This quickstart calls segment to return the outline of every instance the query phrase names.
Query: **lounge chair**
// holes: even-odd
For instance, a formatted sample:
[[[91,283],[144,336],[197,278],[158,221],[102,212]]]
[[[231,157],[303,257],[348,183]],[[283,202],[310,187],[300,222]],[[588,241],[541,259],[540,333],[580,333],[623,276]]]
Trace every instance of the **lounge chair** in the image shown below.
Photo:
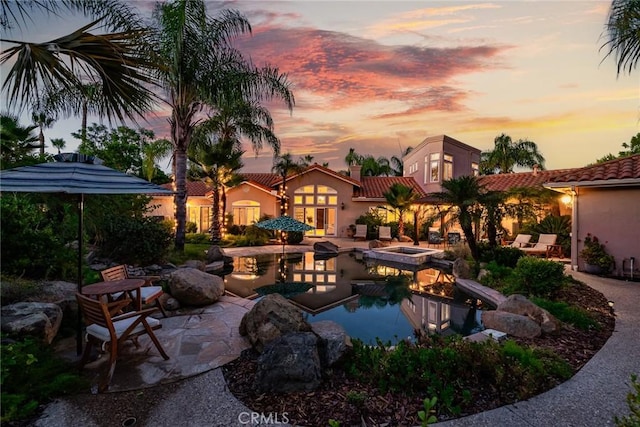
[[[80,364],[80,369],[87,363],[93,346],[104,344],[109,346],[109,362],[106,373],[100,382],[98,391],[102,392],[107,390],[114,372],[119,350],[124,342],[129,339],[133,339],[134,344],[138,347],[137,336],[147,334],[160,354],[165,360],[169,358],[152,330],[162,328],[159,320],[148,316],[156,310],[153,308],[131,312],[114,317],[114,314],[120,312],[122,308],[131,303],[128,299],[107,303],[76,293],[78,305],[83,314],[84,319],[87,326],[86,331],[87,343]]]
[[[448,232],[447,235],[447,244],[451,246],[451,245],[455,245],[461,242],[462,238],[462,236],[460,232]]]
[[[366,240],[367,236],[367,225],[365,224],[356,224],[356,231],[353,237],[355,242],[355,240]]]
[[[516,248],[522,248],[526,247],[529,243],[531,239],[532,236],[528,234],[518,234],[515,239],[514,241],[510,242],[506,245],[504,246],[508,246]]]
[[[427,240],[428,244],[432,244],[437,245],[441,244],[443,241],[443,239],[439,230],[435,229],[429,229],[428,232],[428,238]]]
[[[161,286],[152,286],[153,282],[160,280],[160,276],[138,276],[130,277],[127,269],[125,265],[119,265],[101,271],[101,275],[104,281],[112,281],[130,278],[139,278],[145,280],[145,284],[140,289],[140,298],[143,305],[154,303],[159,309],[164,317],[167,317],[166,313],[160,302],[160,298],[164,293]],[[122,298],[124,293],[111,294],[112,299],[115,300]]]
[[[391,227],[389,226],[380,226],[379,229],[379,235],[378,239],[381,241],[390,241],[392,240],[391,233]]]
[[[548,258],[551,250],[556,246],[557,234],[540,234],[537,243],[530,247],[521,247],[520,249],[528,255],[543,255]]]

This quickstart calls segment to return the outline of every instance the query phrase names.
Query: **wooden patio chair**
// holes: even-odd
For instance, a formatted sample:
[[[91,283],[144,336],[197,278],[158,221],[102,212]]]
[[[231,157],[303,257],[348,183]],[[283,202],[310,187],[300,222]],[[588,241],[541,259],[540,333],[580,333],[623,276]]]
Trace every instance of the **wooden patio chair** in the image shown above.
[[[518,234],[514,240],[506,245],[504,246],[508,246],[516,248],[522,248],[526,247],[529,243],[531,239],[532,236],[528,234]]]
[[[390,241],[392,240],[391,233],[391,227],[389,226],[380,226],[379,229],[379,235],[378,239],[382,241]]]
[[[148,316],[157,309],[151,308],[139,311],[135,311],[113,316],[132,301],[127,299],[107,303],[76,293],[77,304],[83,315],[86,326],[86,337],[87,343],[80,364],[80,368],[84,367],[88,360],[94,345],[109,347],[109,361],[106,373],[99,384],[98,391],[102,392],[107,390],[111,381],[114,372],[119,350],[127,339],[132,339],[135,345],[139,347],[137,339],[140,335],[147,334],[165,361],[169,358],[152,330],[162,328],[159,320]]]
[[[153,282],[160,280],[160,276],[129,276],[126,265],[119,265],[101,271],[101,275],[104,281],[112,281],[131,278],[137,278],[144,279],[145,283],[140,290],[141,295],[140,296],[142,304],[145,305],[153,303],[158,307],[164,317],[168,317],[160,302],[160,298],[164,293],[161,286],[154,286]],[[117,293],[112,295],[112,299],[116,300],[124,297],[124,293]]]
[[[533,246],[527,247],[521,247],[520,249],[528,255],[544,255],[547,259],[549,256],[550,250],[556,246],[557,234],[540,234],[537,242]]]
[[[356,224],[356,231],[353,237],[355,242],[355,240],[366,240],[367,238],[367,225],[365,224]]]

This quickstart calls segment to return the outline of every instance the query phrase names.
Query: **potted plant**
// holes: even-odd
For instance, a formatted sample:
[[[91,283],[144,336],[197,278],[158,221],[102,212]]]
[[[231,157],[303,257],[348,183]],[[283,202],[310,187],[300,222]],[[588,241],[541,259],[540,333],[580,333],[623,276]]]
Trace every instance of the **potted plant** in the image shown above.
[[[580,252],[580,256],[585,263],[585,271],[588,273],[597,274],[608,273],[610,272],[614,262],[613,256],[607,253],[604,244],[600,243],[598,238],[588,233],[584,240],[584,244],[583,248]]]

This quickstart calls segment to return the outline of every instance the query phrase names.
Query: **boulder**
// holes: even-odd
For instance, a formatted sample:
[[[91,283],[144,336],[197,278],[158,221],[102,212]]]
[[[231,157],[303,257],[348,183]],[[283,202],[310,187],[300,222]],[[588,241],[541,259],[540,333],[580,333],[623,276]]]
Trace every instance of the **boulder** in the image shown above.
[[[223,249],[217,245],[213,245],[205,252],[207,253],[206,260],[206,264],[210,264],[217,261],[223,261],[225,265],[233,262],[233,258],[225,254]]]
[[[255,380],[257,388],[263,392],[287,393],[301,391],[311,391],[317,388],[321,382],[321,370],[320,359],[317,348],[318,337],[310,332],[284,334],[265,345],[264,350],[258,359]]]
[[[60,327],[62,319],[62,309],[56,304],[52,303],[30,302],[19,302],[19,303],[8,305],[1,308],[1,330],[6,333],[11,335],[18,336],[30,335],[42,339],[46,344],[51,344],[57,333]]]
[[[322,241],[314,243],[313,247],[315,254],[326,255],[338,255],[338,246],[328,241]]]
[[[503,311],[494,310],[490,311],[486,311],[482,313],[482,322],[485,328],[500,331],[516,337],[525,338],[534,338],[541,335],[541,329],[538,323],[528,317]]]
[[[491,273],[486,269],[485,268],[481,268],[476,279],[478,282],[482,281],[482,279],[490,275]]]
[[[244,315],[241,321],[239,331],[241,335],[248,337],[252,345],[258,352],[262,352],[266,344],[283,335],[295,332],[310,332],[311,328],[304,318],[301,310],[278,293],[266,295],[263,299],[256,303],[252,309]]]
[[[225,290],[223,278],[209,274],[194,268],[182,268],[172,272],[169,276],[169,285],[171,294],[181,305],[196,306],[203,306],[215,303],[224,293]]]
[[[511,295],[504,301],[498,305],[497,310],[529,317],[537,323],[541,328],[543,333],[551,333],[556,331],[561,327],[561,323],[552,315],[547,311],[538,306],[526,298],[525,296],[517,294]]]
[[[215,262],[208,264],[205,265],[204,271],[208,273],[215,273],[220,272],[224,270],[225,266],[223,261],[215,261]]]
[[[187,260],[179,267],[182,268],[193,268],[202,271],[206,271],[206,265],[203,261],[199,260]]]
[[[315,322],[311,324],[312,331],[318,336],[318,351],[322,367],[330,367],[339,362],[352,348],[351,340],[342,326],[332,321],[323,321]]]
[[[375,240],[370,241],[368,245],[369,249],[372,249],[386,247],[390,246],[390,243],[391,242],[378,240],[377,239]]]
[[[397,239],[401,242],[406,242],[404,243],[413,242],[413,239],[410,237],[406,235],[402,235]]]
[[[471,279],[471,269],[467,261],[462,258],[457,258],[453,264],[452,273],[454,277],[458,278],[467,279]]]

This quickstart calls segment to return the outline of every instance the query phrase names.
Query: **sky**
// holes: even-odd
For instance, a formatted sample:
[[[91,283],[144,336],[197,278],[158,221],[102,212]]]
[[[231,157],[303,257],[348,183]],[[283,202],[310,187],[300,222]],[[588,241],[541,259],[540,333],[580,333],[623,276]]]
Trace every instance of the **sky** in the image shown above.
[[[238,46],[257,65],[268,63],[288,75],[297,102],[291,113],[280,103],[268,103],[283,152],[290,152],[294,159],[308,155],[336,170],[346,169],[344,158],[351,147],[358,153],[389,157],[400,156],[402,150],[419,145],[426,137],[445,134],[484,151],[493,148],[495,136],[505,133],[515,140],[526,139],[535,142],[546,160],[546,169],[581,167],[609,153],[617,153],[640,129],[640,71],[617,76],[614,58],[604,59],[602,34],[610,2],[606,1],[513,1],[497,2],[463,1],[238,1],[225,2],[223,6],[244,12],[253,27],[252,36],[238,40]],[[61,25],[49,16],[36,34],[28,36],[42,42],[64,34],[83,21],[65,19]],[[244,162],[246,172],[269,172],[273,153],[265,147],[257,156],[247,144]],[[72,151],[78,144],[70,134],[79,128],[79,119],[59,121],[44,133],[47,139],[63,137]],[[169,137],[166,112],[159,111],[141,126],[153,129],[158,137]],[[141,11],[151,10],[152,2],[134,2]],[[221,3],[207,3],[213,16],[220,10]]]

